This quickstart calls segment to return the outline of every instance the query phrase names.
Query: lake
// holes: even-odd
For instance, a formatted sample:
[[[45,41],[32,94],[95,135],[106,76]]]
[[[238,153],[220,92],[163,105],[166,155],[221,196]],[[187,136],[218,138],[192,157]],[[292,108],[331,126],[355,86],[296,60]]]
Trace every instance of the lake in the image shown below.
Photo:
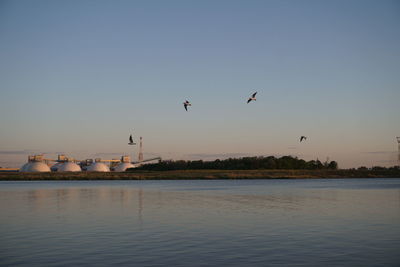
[[[400,178],[386,179],[336,179],[208,180],[128,181],[49,181],[0,182],[0,266],[105,266],[116,265],[143,266],[400,266]]]

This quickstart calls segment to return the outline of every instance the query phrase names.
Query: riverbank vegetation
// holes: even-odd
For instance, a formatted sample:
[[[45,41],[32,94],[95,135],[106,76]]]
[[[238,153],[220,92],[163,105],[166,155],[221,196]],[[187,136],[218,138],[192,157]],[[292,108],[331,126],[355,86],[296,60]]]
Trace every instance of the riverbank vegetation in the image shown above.
[[[1,172],[0,173],[0,181],[15,180],[13,181],[24,180],[183,180],[206,179],[292,179],[327,178],[400,178],[400,168],[395,168],[375,169],[359,170],[355,169],[347,170],[332,170],[328,169],[320,170],[254,170],[186,170],[164,171],[154,171],[136,170],[133,172],[107,172],[103,173],[99,172],[60,172],[38,173]]]

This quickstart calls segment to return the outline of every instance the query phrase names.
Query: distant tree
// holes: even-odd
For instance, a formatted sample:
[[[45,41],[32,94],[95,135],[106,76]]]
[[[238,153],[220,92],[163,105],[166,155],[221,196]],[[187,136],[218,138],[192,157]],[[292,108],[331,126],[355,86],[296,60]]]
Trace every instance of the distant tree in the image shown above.
[[[376,171],[380,171],[385,170],[385,168],[380,166],[375,166],[371,168],[371,170]]]
[[[317,165],[315,160],[311,160],[311,161],[306,162],[306,169],[312,169],[310,170],[314,169],[317,169]]]
[[[294,169],[295,167],[295,161],[298,160],[290,156],[284,156],[278,159],[278,168],[281,169]]]
[[[262,160],[263,164],[261,165],[264,167],[262,168],[269,169],[277,169],[277,159],[275,157],[271,156],[268,157]]]
[[[322,163],[318,158],[316,162],[317,168],[318,169],[323,169],[324,167]]]
[[[334,170],[338,169],[338,163],[336,161],[332,161],[328,164],[327,168],[328,166],[328,169],[333,169]]]
[[[388,168],[393,171],[399,171],[400,170],[400,166],[395,166]]]

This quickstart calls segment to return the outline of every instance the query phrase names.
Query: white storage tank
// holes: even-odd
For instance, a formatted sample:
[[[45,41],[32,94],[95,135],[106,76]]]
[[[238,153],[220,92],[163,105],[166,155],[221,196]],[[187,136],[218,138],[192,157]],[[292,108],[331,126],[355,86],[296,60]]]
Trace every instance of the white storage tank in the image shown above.
[[[46,164],[44,163],[44,159],[43,155],[31,155],[29,156],[28,157],[28,163],[24,164],[20,169],[19,171],[22,172],[50,172],[50,167]]]
[[[126,171],[126,169],[130,168],[134,168],[138,167],[134,165],[135,164],[124,162],[123,162],[119,164],[114,168],[115,173],[116,172],[122,172]]]
[[[80,166],[73,162],[64,162],[58,167],[57,171],[60,172],[80,172],[81,170]]]
[[[92,164],[87,167],[87,171],[92,172],[108,172],[110,171],[109,167],[105,164],[101,162],[96,162]]]
[[[23,167],[19,170],[22,172],[50,172],[50,167],[46,164],[42,162],[30,162],[26,164],[22,166]]]

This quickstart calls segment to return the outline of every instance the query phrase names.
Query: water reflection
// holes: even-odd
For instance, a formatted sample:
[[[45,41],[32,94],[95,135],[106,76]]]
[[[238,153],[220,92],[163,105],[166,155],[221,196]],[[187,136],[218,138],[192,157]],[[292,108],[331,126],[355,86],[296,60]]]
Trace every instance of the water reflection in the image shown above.
[[[243,266],[258,266],[266,263],[310,265],[333,263],[338,266],[349,265],[378,265],[393,266],[400,262],[397,250],[400,245],[400,179],[387,181],[391,186],[383,186],[381,179],[374,189],[370,180],[359,180],[360,188],[355,187],[354,181],[346,188],[344,181],[307,181],[303,182],[273,181],[197,181],[144,182],[32,183],[5,184],[0,188],[1,236],[0,265],[47,265],[53,261],[61,260],[64,265],[105,264],[124,264],[143,266],[164,265],[185,266],[220,265]]]
[[[328,190],[324,189],[316,190],[298,190],[294,192],[271,192],[267,190],[265,194],[248,194],[216,192],[201,189],[197,191],[190,190],[186,191],[145,190],[140,187],[97,187],[89,188],[70,187],[66,188],[28,190],[17,194],[11,192],[2,192],[2,196],[9,194],[14,198],[13,205],[2,205],[2,209],[15,208],[23,209],[25,213],[38,214],[55,213],[64,214],[73,213],[77,211],[112,215],[116,216],[125,213],[137,217],[140,227],[144,222],[146,213],[149,214],[168,211],[172,214],[195,213],[194,211],[213,213],[264,214],[269,214],[275,211],[284,212],[301,212],[311,216],[315,214],[329,214],[333,208],[337,214],[338,210],[345,217],[375,213],[380,213],[382,205],[397,214],[400,203],[400,190],[371,190],[363,191],[361,197],[358,191],[356,195],[353,190]]]
[[[138,214],[139,224],[140,230],[142,230],[143,222],[142,214],[143,208],[143,190],[141,189],[139,189],[138,198]]]

